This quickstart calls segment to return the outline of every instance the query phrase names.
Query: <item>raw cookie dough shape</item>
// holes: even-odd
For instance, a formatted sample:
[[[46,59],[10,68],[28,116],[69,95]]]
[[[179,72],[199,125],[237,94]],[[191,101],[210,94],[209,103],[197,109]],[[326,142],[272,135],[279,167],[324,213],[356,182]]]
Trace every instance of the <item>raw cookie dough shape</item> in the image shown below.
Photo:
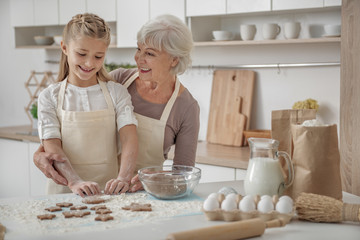
[[[53,212],[60,211],[63,209],[60,207],[57,206],[53,207],[46,208],[44,209],[50,212]]]
[[[95,204],[104,203],[105,201],[104,199],[98,196],[88,196],[90,197],[85,197],[82,201],[83,203],[88,204]]]
[[[38,215],[37,218],[41,220],[51,220],[57,216],[54,214],[44,214],[42,215]]]
[[[56,206],[61,207],[68,207],[73,206],[73,203],[66,202],[62,202],[60,203],[56,203]]]
[[[73,210],[74,211],[69,211],[63,212],[63,214],[65,218],[69,218],[76,217],[81,218],[87,215],[90,215],[90,212],[89,211]]]
[[[98,211],[97,209],[95,213],[98,214],[108,214],[113,212],[109,209],[98,209]]]
[[[87,209],[87,206],[83,205],[77,205],[79,206],[74,206],[70,207],[70,210],[82,210]]]
[[[90,210],[96,210],[94,211],[101,209],[107,209],[107,206],[105,205],[98,205],[90,208],[92,209]]]
[[[135,211],[152,211],[151,204],[145,204],[135,203],[131,203],[130,205],[122,207],[122,209],[126,210]]]
[[[112,217],[114,216],[112,216],[109,214],[101,214],[95,217],[95,221],[106,221],[115,219]]]

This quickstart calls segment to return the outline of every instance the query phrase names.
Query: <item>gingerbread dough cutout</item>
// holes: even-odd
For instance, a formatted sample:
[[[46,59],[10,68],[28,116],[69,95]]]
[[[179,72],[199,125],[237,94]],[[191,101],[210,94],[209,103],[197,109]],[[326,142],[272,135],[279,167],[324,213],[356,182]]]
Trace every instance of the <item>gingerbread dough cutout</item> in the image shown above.
[[[87,215],[90,215],[90,212],[88,211],[75,210],[73,211],[69,211],[63,212],[63,214],[65,218],[69,218],[76,217],[81,218]]]
[[[37,218],[41,220],[51,220],[57,216],[54,214],[44,214],[42,215],[38,215]]]
[[[87,209],[87,206],[83,205],[78,205],[80,206],[74,206],[70,207],[70,210],[82,210]]]
[[[87,204],[95,204],[104,203],[105,201],[104,199],[98,196],[90,196],[85,198],[81,201],[84,203]]]
[[[96,221],[107,221],[115,219],[113,218],[114,217],[109,214],[101,214],[96,217],[95,218]]]
[[[53,207],[46,208],[44,209],[50,212],[53,212],[60,211],[63,209],[60,207],[57,206]]]
[[[97,211],[96,209],[96,214],[108,214],[113,212],[109,209],[98,209]]]
[[[92,209],[90,210],[95,210],[96,211],[100,209],[107,209],[107,206],[105,205],[98,205],[90,208]]]
[[[145,204],[135,203],[131,203],[130,205],[122,207],[122,209],[126,210],[135,211],[152,211],[151,204]]]
[[[73,206],[73,203],[65,202],[61,202],[63,203],[56,203],[56,206],[61,207],[68,207]]]

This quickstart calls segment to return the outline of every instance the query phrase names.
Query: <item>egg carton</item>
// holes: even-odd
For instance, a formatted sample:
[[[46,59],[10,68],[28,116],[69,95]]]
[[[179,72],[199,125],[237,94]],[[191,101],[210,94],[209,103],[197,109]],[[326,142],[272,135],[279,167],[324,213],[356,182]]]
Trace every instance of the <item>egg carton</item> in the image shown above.
[[[232,211],[227,211],[220,209],[216,209],[211,211],[207,211],[202,208],[202,213],[203,211],[208,221],[228,221],[226,222],[234,221],[238,221],[250,219],[255,218],[259,218],[266,222],[272,220],[276,219],[280,219],[284,221],[286,223],[290,222],[292,218],[295,214],[295,210],[294,208],[292,212],[286,214],[273,210],[272,211],[267,213],[263,213],[257,210],[248,212],[244,212],[238,209],[230,210]]]

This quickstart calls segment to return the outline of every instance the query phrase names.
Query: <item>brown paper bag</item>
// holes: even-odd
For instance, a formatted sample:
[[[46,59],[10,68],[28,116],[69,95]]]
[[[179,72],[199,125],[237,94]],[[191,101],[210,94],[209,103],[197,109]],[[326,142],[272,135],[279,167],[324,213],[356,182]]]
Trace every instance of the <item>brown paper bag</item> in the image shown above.
[[[312,127],[292,124],[291,126],[291,130],[293,142],[293,148],[292,159],[294,166],[295,177],[293,183],[285,193],[293,198],[295,198],[302,192],[312,193],[329,196],[338,199],[342,199],[342,191],[340,173],[340,157],[338,145],[337,125],[315,126],[310,126]]]
[[[271,134],[272,138],[279,141],[279,146],[278,150],[287,152],[291,157],[291,145],[292,141],[291,134],[291,124],[302,124],[306,120],[316,119],[316,109],[289,109],[287,110],[278,110],[272,111]]]

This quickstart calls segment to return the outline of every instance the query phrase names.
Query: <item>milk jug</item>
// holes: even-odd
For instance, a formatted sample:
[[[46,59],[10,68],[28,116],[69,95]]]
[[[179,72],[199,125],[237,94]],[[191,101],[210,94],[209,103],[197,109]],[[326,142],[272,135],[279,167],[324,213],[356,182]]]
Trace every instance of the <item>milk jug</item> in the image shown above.
[[[244,185],[245,195],[271,195],[269,196],[277,195],[282,195],[283,191],[293,183],[294,173],[293,165],[288,154],[282,151],[278,151],[279,141],[273,139],[257,138],[250,138],[248,139],[250,150],[250,157],[245,180]],[[285,180],[284,171],[279,160],[280,155],[286,160],[288,175],[286,182]]]

